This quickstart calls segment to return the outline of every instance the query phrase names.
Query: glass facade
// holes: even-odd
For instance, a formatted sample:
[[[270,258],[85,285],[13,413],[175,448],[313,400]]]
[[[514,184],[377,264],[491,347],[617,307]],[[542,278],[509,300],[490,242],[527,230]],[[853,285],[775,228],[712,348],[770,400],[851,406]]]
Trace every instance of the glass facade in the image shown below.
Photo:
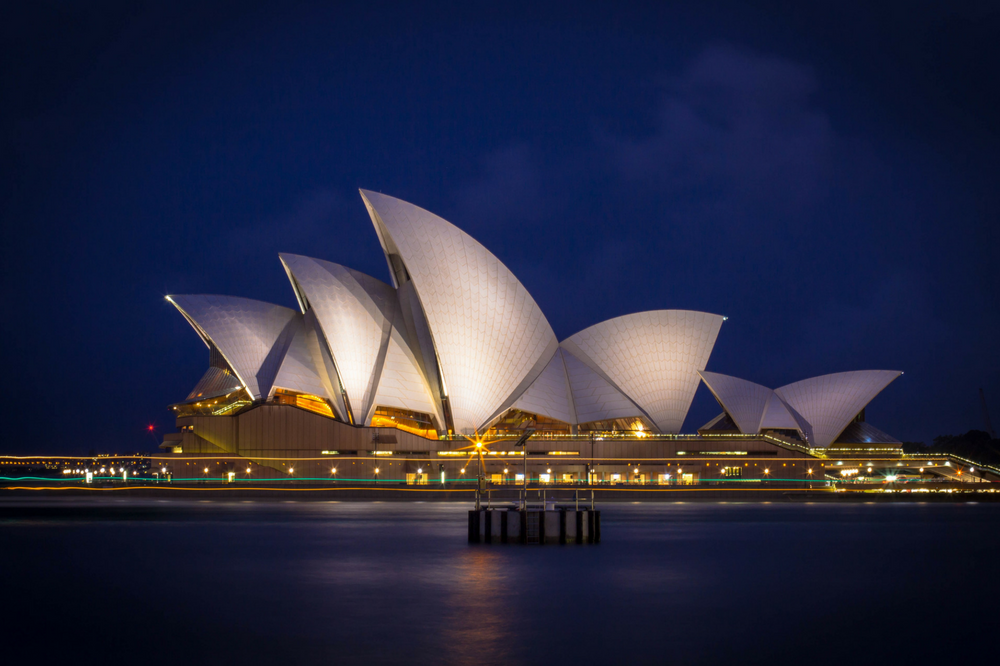
[[[513,435],[519,435],[527,428],[532,428],[539,432],[566,434],[571,434],[571,425],[565,422],[516,409],[511,409],[492,425],[485,435],[487,437]]]
[[[377,406],[372,418],[371,427],[393,427],[432,440],[438,440],[436,420],[428,414],[389,407]]]
[[[276,389],[274,394],[273,401],[279,404],[286,404],[291,405],[326,416],[330,418],[335,418],[333,410],[327,401],[323,398],[314,395],[306,394],[284,389]]]
[[[638,437],[642,437],[642,433],[651,433],[656,431],[647,420],[639,415],[635,417],[629,417],[588,422],[579,425],[579,433],[585,433],[596,432],[616,434],[621,433],[633,434]]]

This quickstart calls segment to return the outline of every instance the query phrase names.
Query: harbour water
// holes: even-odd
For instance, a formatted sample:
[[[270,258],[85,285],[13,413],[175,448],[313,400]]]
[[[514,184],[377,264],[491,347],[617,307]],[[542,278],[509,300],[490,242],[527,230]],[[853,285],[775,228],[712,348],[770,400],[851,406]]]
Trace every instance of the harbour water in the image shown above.
[[[993,659],[997,613],[1000,504],[835,504],[735,503],[603,504],[601,545],[536,547],[468,545],[466,503],[257,502],[97,500],[72,499],[0,502],[0,598],[5,611],[2,653],[8,658],[85,663],[132,661],[160,664],[201,663],[685,664],[690,663],[933,663]]]

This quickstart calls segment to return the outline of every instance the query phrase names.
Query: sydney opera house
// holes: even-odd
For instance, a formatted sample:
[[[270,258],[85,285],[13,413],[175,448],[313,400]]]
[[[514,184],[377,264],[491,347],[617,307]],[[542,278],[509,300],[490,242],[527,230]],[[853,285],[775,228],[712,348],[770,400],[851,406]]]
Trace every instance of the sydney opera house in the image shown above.
[[[212,295],[174,295],[167,297],[208,347],[209,367],[185,400],[171,406],[180,432],[167,434],[162,446],[175,476],[250,475],[255,478],[350,479],[424,483],[468,477],[464,447],[469,436],[490,442],[486,476],[495,482],[514,482],[526,466],[532,481],[677,483],[716,478],[822,479],[827,452],[839,451],[847,460],[900,446],[895,439],[865,422],[865,406],[901,373],[881,370],[847,372],[800,380],[775,389],[705,370],[725,318],[716,314],[678,310],[642,311],[601,322],[560,341],[533,297],[504,264],[480,243],[443,218],[397,198],[364,190],[360,193],[386,256],[391,284],[320,258],[279,254],[299,308],[295,309],[244,298]],[[695,392],[702,381],[718,401],[722,412],[695,433],[680,434]],[[535,431],[525,447],[513,448],[514,441],[528,429]]]

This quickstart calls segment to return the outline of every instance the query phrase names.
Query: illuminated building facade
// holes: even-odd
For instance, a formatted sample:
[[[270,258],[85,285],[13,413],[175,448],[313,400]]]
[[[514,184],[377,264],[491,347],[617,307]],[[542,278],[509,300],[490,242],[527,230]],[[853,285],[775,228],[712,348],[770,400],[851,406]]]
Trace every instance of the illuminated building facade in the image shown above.
[[[231,470],[268,475],[316,474],[326,478],[342,459],[355,470],[351,478],[375,478],[399,464],[392,477],[462,476],[456,438],[478,436],[503,442],[530,428],[537,432],[529,442],[530,475],[577,481],[640,478],[649,481],[718,475],[787,474],[791,478],[809,478],[811,451],[854,440],[860,445],[899,446],[897,441],[864,423],[864,406],[900,373],[883,371],[844,373],[802,381],[775,390],[705,370],[725,317],[680,309],[639,312],[604,321],[559,341],[537,303],[509,269],[475,239],[437,215],[399,199],[364,190],[360,192],[386,257],[391,284],[326,260],[288,254],[279,257],[298,303],[297,310],[244,298],[202,295],[167,296],[209,349],[209,368],[185,400],[171,406],[181,432],[168,435],[161,447],[177,455],[175,464],[200,466],[186,456],[238,457]],[[699,382],[704,381],[725,410],[694,435],[679,435]],[[502,462],[522,453],[498,448],[495,456],[502,481],[521,472]],[[643,460],[668,459],[654,470]]]

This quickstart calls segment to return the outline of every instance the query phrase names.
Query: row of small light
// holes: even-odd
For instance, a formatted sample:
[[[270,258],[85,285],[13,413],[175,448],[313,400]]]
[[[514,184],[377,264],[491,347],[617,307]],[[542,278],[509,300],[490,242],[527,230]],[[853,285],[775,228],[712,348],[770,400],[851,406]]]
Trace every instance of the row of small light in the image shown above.
[[[122,473],[126,472],[126,468],[122,467],[116,471],[114,467],[112,467],[109,469],[101,467],[98,473],[108,473],[113,474],[118,473]],[[62,470],[62,474],[81,473],[90,473],[89,467],[82,470],[78,469],[66,469]]]
[[[859,473],[860,469],[846,469],[841,471],[841,476],[855,475]],[[887,481],[897,481],[898,475],[887,475]],[[637,475],[640,473],[638,466],[633,469],[633,473]],[[376,467],[373,472],[377,476],[380,472],[380,468]],[[767,475],[771,474],[769,468],[764,468],[764,474]],[[294,474],[294,467],[290,467],[287,473]],[[814,470],[808,467],[807,474],[812,475]],[[873,471],[873,467],[868,465],[867,472],[870,473]],[[970,474],[975,472],[975,468],[970,466],[969,470]],[[337,470],[335,466],[331,470],[331,474],[336,474]],[[418,468],[417,473],[423,475],[423,468]],[[249,475],[252,471],[251,467],[247,467],[246,472]],[[204,471],[205,475],[209,473],[209,468],[205,466]],[[509,472],[508,468],[504,468],[503,472],[506,476]],[[460,471],[463,476],[467,471],[463,467]],[[677,472],[679,476],[682,472],[682,468],[679,466]],[[546,473],[551,474],[552,472],[551,468],[547,468]],[[961,476],[962,470],[957,468],[957,474]],[[943,465],[951,467],[950,462],[947,461]],[[842,465],[844,461],[838,461],[836,465]],[[926,470],[922,467],[918,469],[922,473]],[[105,473],[107,469],[101,468],[100,472]],[[125,467],[118,470],[123,473],[125,472]],[[163,467],[161,472],[166,473],[166,467]],[[70,473],[72,470],[64,470],[64,473]],[[115,469],[112,466],[111,473],[115,473]],[[932,461],[928,461],[928,465],[933,465]],[[670,475],[666,473],[666,478],[669,479]],[[902,463],[897,463],[898,466],[902,466]],[[84,471],[89,473],[89,469]]]
[[[331,474],[336,474],[338,469],[334,466],[331,470]],[[289,475],[294,473],[294,467],[290,467],[288,470]],[[380,468],[377,467],[373,470],[376,475],[380,473]],[[247,467],[246,473],[250,475],[252,471],[251,467]],[[422,475],[423,471],[423,468],[418,468],[417,473]],[[209,472],[209,468],[205,467],[203,471],[207,475]],[[466,469],[462,468],[461,473],[465,475]],[[504,474],[508,473],[508,469],[504,468]],[[166,471],[166,467],[162,468],[164,474]],[[551,474],[551,468],[547,471]]]

